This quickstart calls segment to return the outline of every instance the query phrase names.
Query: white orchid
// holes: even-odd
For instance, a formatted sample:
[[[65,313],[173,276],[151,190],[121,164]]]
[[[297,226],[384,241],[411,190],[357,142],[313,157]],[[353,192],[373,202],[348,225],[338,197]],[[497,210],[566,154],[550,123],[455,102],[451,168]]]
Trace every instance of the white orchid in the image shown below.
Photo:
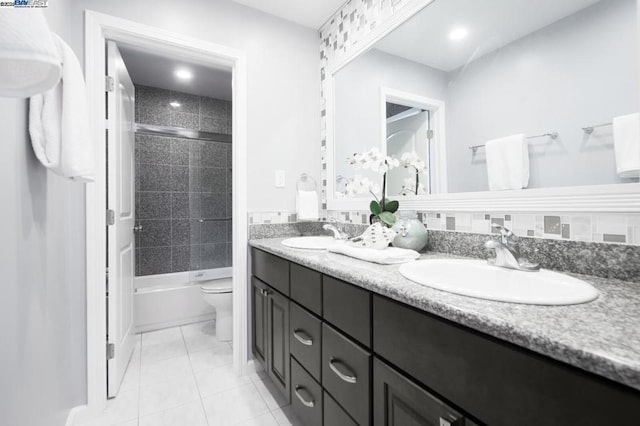
[[[406,152],[402,154],[401,158],[402,164],[405,168],[412,167],[416,170],[417,174],[426,170],[426,166],[425,162],[421,159],[415,151],[410,152]]]
[[[369,169],[377,173],[383,174],[392,169],[400,166],[400,161],[396,158],[392,156],[386,156],[382,154],[378,148],[374,147],[363,153],[357,153],[346,160],[352,165],[353,165],[358,169]]]
[[[380,186],[376,184],[369,179],[360,175],[355,175],[345,186],[344,194],[347,196],[353,196],[359,194],[367,193],[378,194],[380,191]]]
[[[351,196],[368,192],[372,194],[375,200],[370,202],[371,220],[376,217],[388,226],[392,226],[396,220],[394,214],[398,209],[398,202],[385,199],[387,171],[400,166],[400,162],[396,157],[384,155],[378,148],[375,147],[363,153],[357,153],[347,159],[348,163],[357,169],[370,170],[376,173],[382,174],[382,191],[379,185],[375,184],[367,178],[357,175],[346,184],[344,192],[345,196]],[[380,198],[375,194],[382,193]]]
[[[416,179],[413,177],[408,177],[404,179],[404,184],[402,187],[400,194],[405,196],[408,195],[412,195],[425,194],[426,190],[422,183],[418,183],[418,189],[416,193],[415,187]]]

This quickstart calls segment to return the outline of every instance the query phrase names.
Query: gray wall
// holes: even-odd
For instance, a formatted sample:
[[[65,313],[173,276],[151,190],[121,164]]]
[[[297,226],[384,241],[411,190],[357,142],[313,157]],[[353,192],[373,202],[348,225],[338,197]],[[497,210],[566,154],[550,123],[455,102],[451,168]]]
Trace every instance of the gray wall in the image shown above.
[[[195,140],[138,134],[135,141],[136,175],[136,221],[144,230],[136,235],[136,276],[231,266],[232,252],[232,231],[231,208],[232,170],[231,143]],[[218,133],[231,134],[231,102],[143,86],[136,86],[136,122],[145,124],[166,125]],[[168,105],[172,101],[178,101],[181,105],[178,109]]]
[[[194,0],[179,2],[171,0],[72,0],[72,33],[77,53],[83,48],[84,11],[88,9],[160,28],[165,30],[244,51],[247,57],[248,136],[248,166],[250,177],[248,184],[248,211],[295,211],[295,184],[302,173],[307,173],[320,182],[320,147],[317,140],[320,130],[320,79],[317,31],[303,27],[227,0]],[[286,170],[286,185],[285,189],[275,188],[274,173],[276,169]]]
[[[447,108],[448,183],[450,192],[488,190],[485,155],[482,149],[474,158],[467,146],[481,144],[490,139],[517,133],[532,135],[555,131],[561,136],[555,143],[547,139],[530,140],[530,188],[616,183],[624,181],[616,176],[611,127],[600,129],[587,138],[580,127],[609,122],[614,116],[637,112],[638,75],[635,0],[607,0],[599,3],[517,41],[464,67],[459,71],[451,73],[449,97]]]
[[[3,202],[0,217],[2,226],[0,252],[0,327],[0,425],[55,426],[64,424],[70,408],[86,403],[86,380],[84,234],[84,185],[65,180],[46,171],[33,155],[27,129],[27,100],[0,98],[0,192]],[[51,29],[68,40],[69,16],[68,1],[51,2],[46,12]]]
[[[421,96],[445,100],[447,87],[447,73],[376,50],[371,50],[357,58],[336,73],[335,78],[335,147],[335,165],[336,175],[350,177],[357,173],[370,178],[381,184],[381,176],[362,170],[356,171],[354,167],[347,164],[346,159],[355,153],[365,151],[375,147],[381,148],[380,121],[380,86],[415,94]],[[371,197],[366,194],[362,196]]]

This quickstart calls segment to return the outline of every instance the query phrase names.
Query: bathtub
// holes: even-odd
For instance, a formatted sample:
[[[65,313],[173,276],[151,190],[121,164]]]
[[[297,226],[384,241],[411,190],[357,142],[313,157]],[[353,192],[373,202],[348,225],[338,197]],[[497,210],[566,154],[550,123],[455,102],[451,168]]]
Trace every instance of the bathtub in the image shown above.
[[[211,306],[204,302],[200,292],[200,286],[206,282],[221,280],[232,282],[232,267],[203,270],[135,277],[134,307],[135,331],[137,333],[181,325],[199,321],[215,319],[215,311]]]

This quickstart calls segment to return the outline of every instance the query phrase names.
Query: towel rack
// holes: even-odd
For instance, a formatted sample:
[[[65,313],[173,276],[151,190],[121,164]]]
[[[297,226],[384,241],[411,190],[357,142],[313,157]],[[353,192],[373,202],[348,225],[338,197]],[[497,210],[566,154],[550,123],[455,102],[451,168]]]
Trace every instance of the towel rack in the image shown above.
[[[526,139],[531,139],[547,137],[553,140],[557,139],[559,135],[558,134],[557,132],[552,132],[550,133],[546,133],[538,135],[528,136],[527,135]],[[472,153],[476,153],[479,148],[484,148],[486,144],[480,144],[482,145],[469,146],[468,148],[472,150],[474,152]]]
[[[310,176],[305,173],[303,173],[300,177],[296,184],[296,189],[299,191],[315,191],[317,190],[317,186],[315,180]]]
[[[582,129],[585,133],[589,135],[592,134],[595,128],[609,126],[613,125],[612,121],[607,123],[604,123],[590,126],[584,127],[582,127]]]

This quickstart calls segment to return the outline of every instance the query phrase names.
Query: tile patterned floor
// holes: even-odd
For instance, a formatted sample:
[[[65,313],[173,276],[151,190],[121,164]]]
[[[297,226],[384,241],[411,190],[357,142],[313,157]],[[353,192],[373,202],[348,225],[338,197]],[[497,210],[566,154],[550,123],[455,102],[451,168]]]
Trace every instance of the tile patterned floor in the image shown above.
[[[102,417],[86,426],[221,426],[234,425],[257,426],[277,426],[298,424],[285,400],[277,396],[278,392],[262,372],[240,377],[233,373],[231,344],[215,339],[215,322],[201,322],[137,335],[136,348],[117,397],[109,401]]]

